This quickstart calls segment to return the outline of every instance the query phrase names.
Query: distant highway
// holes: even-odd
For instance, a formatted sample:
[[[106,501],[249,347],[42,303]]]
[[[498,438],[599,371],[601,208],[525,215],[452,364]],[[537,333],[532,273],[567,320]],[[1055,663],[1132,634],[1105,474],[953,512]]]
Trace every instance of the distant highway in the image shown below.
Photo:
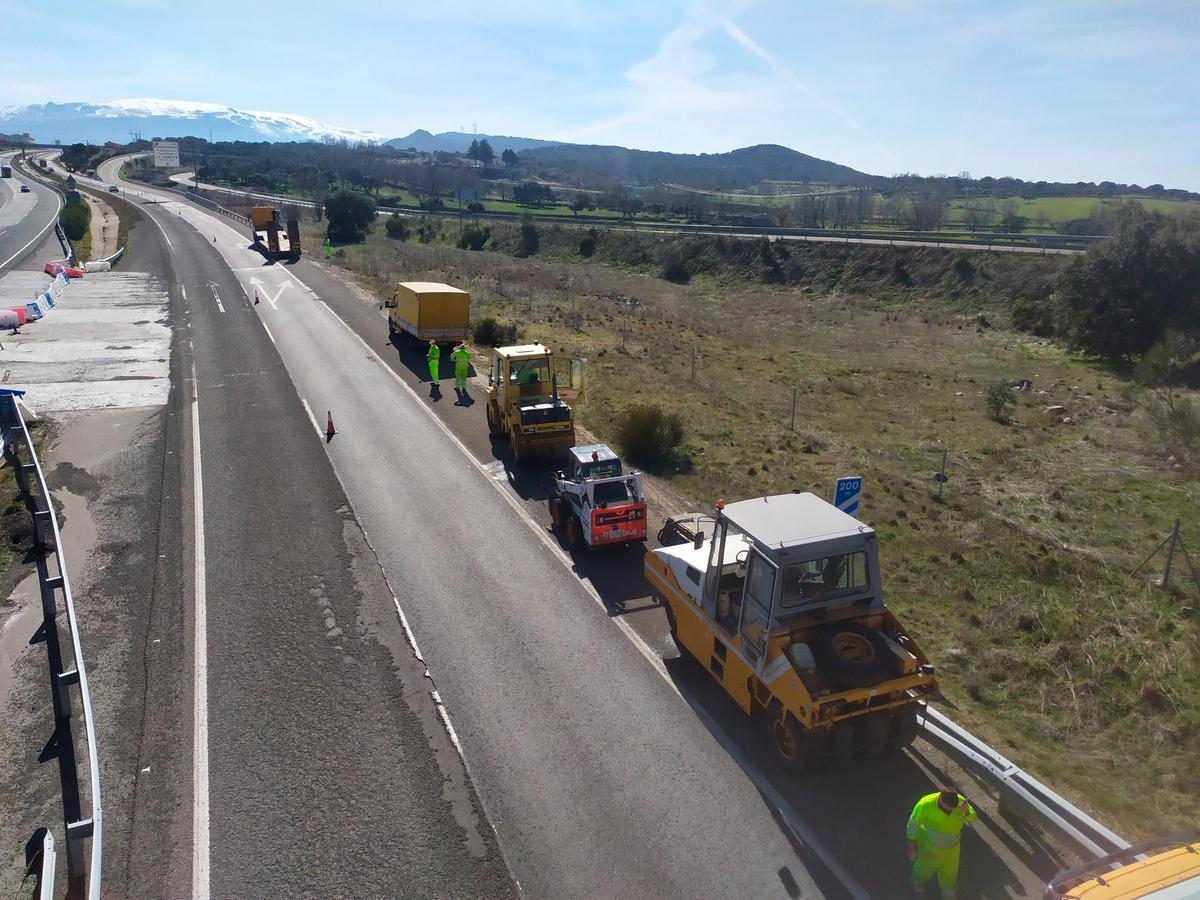
[[[56,191],[33,179],[27,178],[14,164],[17,151],[0,154],[0,161],[7,165],[13,165],[13,177],[0,180],[0,190],[8,199],[0,208],[0,275],[19,264],[28,256],[37,250],[52,230],[62,204],[61,198]],[[30,190],[27,194],[20,191],[20,185],[28,185]]]
[[[1075,255],[1085,251],[1077,247],[1018,245],[1005,242],[993,243],[975,238],[971,240],[951,240],[949,233],[946,240],[929,240],[897,233],[876,238],[798,229],[758,228],[751,226],[716,226],[681,223],[646,222],[642,224],[584,217],[578,218],[553,218],[563,224],[590,225],[612,230],[659,234],[691,234],[703,236],[746,237],[768,237],[774,240],[883,246],[902,246],[962,249],[1013,253]],[[307,208],[316,207],[313,201],[301,198],[232,189],[200,181],[197,187],[202,190],[283,205],[289,204]],[[457,218],[458,212],[445,210],[437,213],[429,213],[405,208],[379,207],[381,213],[397,213],[407,216],[438,215]],[[178,173],[170,178],[183,188],[197,185],[190,173]],[[514,216],[500,213],[472,213],[471,217],[513,222]],[[1085,243],[1095,241],[1094,236],[1072,236],[1069,240]],[[1046,235],[1045,240],[1059,240],[1058,236]]]

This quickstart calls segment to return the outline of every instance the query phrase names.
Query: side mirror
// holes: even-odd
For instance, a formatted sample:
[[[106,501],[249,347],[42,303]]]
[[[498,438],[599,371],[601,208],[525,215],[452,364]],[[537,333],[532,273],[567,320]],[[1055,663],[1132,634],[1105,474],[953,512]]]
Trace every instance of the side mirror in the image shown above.
[[[694,549],[698,550],[702,548],[704,540],[704,535],[702,530],[697,525],[697,531],[693,543]]]

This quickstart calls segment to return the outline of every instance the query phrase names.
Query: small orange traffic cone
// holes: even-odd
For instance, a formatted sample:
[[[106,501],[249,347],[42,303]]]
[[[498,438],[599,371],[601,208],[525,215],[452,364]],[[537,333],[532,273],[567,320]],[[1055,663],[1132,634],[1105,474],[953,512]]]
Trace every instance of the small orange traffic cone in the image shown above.
[[[331,411],[327,411],[327,419],[326,436],[327,442],[331,441],[332,437],[337,433],[332,418]]]
[[[252,305],[259,305],[260,302],[258,294],[257,289],[255,289],[254,300],[254,304]]]

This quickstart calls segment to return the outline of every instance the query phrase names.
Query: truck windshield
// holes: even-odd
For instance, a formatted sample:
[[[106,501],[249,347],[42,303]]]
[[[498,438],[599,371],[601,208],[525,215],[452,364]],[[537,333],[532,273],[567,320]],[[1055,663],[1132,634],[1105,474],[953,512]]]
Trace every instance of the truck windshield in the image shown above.
[[[626,481],[608,482],[595,485],[594,490],[594,500],[597,505],[638,500],[633,480]]]
[[[861,591],[868,586],[866,555],[863,551],[815,559],[789,565],[782,569],[781,604],[785,609],[844,596]]]
[[[513,360],[510,365],[510,382],[520,384],[549,381],[547,358],[542,358],[523,360]]]

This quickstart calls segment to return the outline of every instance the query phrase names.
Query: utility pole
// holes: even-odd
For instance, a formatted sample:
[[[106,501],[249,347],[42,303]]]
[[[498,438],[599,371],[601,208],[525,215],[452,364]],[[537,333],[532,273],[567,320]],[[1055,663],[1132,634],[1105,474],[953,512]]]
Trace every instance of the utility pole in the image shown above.
[[[942,454],[941,467],[933,476],[938,485],[936,500],[942,502],[943,485],[948,481],[948,475],[946,474],[947,456],[948,451],[943,447]]]

